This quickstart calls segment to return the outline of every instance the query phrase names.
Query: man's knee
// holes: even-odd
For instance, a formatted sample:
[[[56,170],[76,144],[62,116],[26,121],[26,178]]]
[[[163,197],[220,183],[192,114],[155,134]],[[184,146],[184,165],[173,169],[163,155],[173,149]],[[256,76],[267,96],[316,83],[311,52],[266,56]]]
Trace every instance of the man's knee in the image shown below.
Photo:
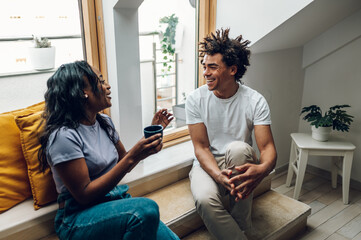
[[[227,167],[237,166],[242,165],[248,162],[251,163],[256,163],[257,161],[257,157],[254,149],[248,144],[242,141],[234,141],[227,146],[227,148],[225,156],[227,164]]]
[[[238,155],[243,154],[247,155],[251,155],[255,152],[253,148],[248,143],[241,141],[232,141],[227,147],[227,148],[226,152],[229,154],[233,154]]]
[[[219,197],[215,196],[205,195],[201,195],[203,196],[197,196],[199,197],[195,198],[195,203],[196,209],[198,213],[204,213],[212,211],[219,208],[220,206],[222,209],[222,202]]]

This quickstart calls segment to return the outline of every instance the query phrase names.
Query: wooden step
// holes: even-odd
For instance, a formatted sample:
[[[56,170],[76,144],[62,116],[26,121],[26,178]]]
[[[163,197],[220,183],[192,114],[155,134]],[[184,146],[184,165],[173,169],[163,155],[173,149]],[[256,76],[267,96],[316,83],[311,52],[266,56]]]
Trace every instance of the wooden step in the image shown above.
[[[255,192],[252,215],[253,227],[247,234],[250,240],[267,239],[273,240],[286,239],[290,239],[301,231],[305,229],[307,220],[307,216],[311,214],[311,208],[305,204],[268,189],[268,181],[270,178],[265,180],[259,187],[264,189],[259,192]],[[167,224],[180,238],[187,236],[185,239],[210,239],[209,234],[206,230],[196,230],[202,227],[203,223],[195,210],[194,203],[190,189],[189,179],[187,178],[145,196],[154,200],[159,204],[161,220]],[[196,231],[193,238],[191,233]]]
[[[212,238],[205,226],[203,226],[196,231],[181,239],[184,240],[212,240]]]
[[[158,203],[160,211],[160,216],[162,221],[174,231],[178,236],[182,237],[196,230],[201,227],[203,223],[201,219],[197,213],[195,209],[194,201],[191,193],[190,186],[189,177],[182,180],[153,192],[144,196],[152,199]],[[258,196],[265,192],[269,191],[271,184],[271,180],[274,175],[274,171],[264,179],[254,191],[254,197]]]

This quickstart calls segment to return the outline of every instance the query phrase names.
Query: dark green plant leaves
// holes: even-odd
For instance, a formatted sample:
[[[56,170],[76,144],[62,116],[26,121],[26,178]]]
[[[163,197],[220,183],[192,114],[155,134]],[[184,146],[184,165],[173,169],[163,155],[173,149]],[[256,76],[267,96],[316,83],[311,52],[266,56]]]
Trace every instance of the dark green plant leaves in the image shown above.
[[[341,109],[343,108],[351,107],[345,104],[343,105],[337,105],[330,107],[328,111],[323,115],[321,109],[317,105],[313,105],[306,107],[302,108],[300,115],[305,113],[307,114],[302,118],[317,128],[320,127],[328,127],[332,126],[334,130],[343,131],[348,132],[354,117],[346,113],[346,111]]]
[[[173,14],[172,15],[163,17],[159,21],[159,23],[163,23],[167,24],[167,26],[162,38],[161,43],[161,45],[162,53],[168,55],[168,56],[169,57],[165,56],[162,58],[165,60],[171,59],[169,56],[174,56],[175,52],[175,48],[172,47],[175,43],[176,28],[178,23],[178,17]],[[168,62],[166,62],[162,64],[165,68],[165,71],[168,71],[172,68],[168,66]],[[171,62],[171,60],[168,61]]]

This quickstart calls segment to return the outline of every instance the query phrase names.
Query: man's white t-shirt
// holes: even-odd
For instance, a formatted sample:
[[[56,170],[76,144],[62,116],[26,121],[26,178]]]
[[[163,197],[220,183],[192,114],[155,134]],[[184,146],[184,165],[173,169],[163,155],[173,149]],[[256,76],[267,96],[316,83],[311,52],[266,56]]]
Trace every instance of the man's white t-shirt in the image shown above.
[[[239,84],[239,87],[235,95],[227,99],[222,99],[215,96],[213,91],[209,91],[207,85],[202,86],[195,90],[187,97],[186,106],[186,124],[204,123],[207,129],[208,136],[210,145],[210,149],[214,156],[221,156],[225,154],[228,144],[234,141],[243,141],[252,146],[252,132],[255,125],[271,125],[271,119],[269,107],[264,97],[256,91],[246,86]]]

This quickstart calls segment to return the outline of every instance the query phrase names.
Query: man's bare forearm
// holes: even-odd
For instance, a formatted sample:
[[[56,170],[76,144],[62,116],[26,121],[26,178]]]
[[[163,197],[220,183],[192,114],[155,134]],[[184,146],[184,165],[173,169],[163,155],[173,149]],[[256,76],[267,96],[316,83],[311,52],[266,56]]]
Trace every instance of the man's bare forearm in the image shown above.
[[[214,179],[216,179],[216,178],[221,172],[215,159],[209,148],[203,148],[199,147],[195,149],[195,154],[202,168]]]
[[[260,153],[260,165],[263,165],[264,167],[265,175],[267,175],[275,168],[277,157],[277,153],[274,147],[273,146],[269,146]]]

